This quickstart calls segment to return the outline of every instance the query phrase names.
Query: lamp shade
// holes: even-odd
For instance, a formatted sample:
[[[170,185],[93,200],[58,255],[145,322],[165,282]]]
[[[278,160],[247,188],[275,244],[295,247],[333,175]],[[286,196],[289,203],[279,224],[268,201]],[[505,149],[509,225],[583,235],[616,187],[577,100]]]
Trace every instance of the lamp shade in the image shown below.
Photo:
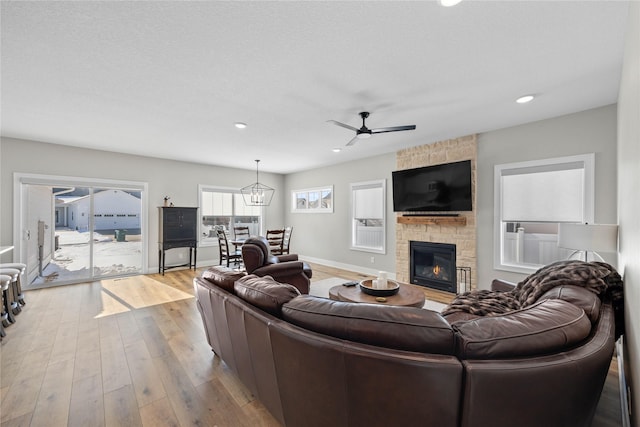
[[[618,239],[618,226],[614,224],[588,224],[560,223],[558,229],[558,246],[563,248],[595,252],[616,252]]]

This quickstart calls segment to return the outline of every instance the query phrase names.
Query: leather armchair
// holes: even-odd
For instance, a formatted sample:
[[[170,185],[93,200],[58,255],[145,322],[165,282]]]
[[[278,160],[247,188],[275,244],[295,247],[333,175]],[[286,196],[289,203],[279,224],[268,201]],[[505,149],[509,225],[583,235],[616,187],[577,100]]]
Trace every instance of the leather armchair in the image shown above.
[[[293,285],[304,294],[309,294],[310,280],[312,273],[311,268],[305,263],[298,260],[298,254],[291,254],[275,256],[271,252],[267,239],[261,236],[253,236],[246,240],[242,247],[242,257],[245,268],[248,274],[253,274],[259,276],[270,276],[276,281]]]

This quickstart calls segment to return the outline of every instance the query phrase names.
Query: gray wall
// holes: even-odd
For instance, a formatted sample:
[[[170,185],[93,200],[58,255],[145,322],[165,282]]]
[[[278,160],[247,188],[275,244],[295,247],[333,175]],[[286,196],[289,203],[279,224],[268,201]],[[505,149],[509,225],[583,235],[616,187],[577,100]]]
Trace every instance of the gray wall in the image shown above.
[[[395,153],[288,175],[285,178],[285,191],[289,197],[292,190],[334,185],[335,210],[333,214],[291,214],[289,207],[285,208],[286,223],[295,226],[293,245],[295,251],[312,260],[364,272],[380,270],[395,272],[395,215],[392,210],[391,172],[396,169]],[[493,167],[499,164],[596,152],[596,198],[595,221],[599,223],[617,223],[616,174],[616,106],[612,105],[565,116],[484,133],[478,136],[478,166],[477,208],[478,284],[480,288],[488,288],[492,279],[497,277],[517,282],[523,279],[526,275],[493,270],[493,203]],[[349,183],[387,178],[387,252],[384,256],[349,250],[350,216]],[[606,260],[616,265],[616,258],[605,254]],[[375,266],[370,263],[370,256],[375,256]]]
[[[367,273],[383,270],[395,273],[395,215],[392,208],[391,172],[396,169],[396,155],[393,153],[282,176],[275,174],[260,173],[260,180],[276,189],[273,202],[266,212],[266,227],[294,226],[292,250],[307,259]],[[477,196],[478,234],[478,283],[480,288],[487,288],[494,277],[515,281],[521,280],[524,275],[493,270],[493,168],[496,164],[596,152],[596,223],[617,223],[616,193],[616,106],[607,106],[570,115],[480,134],[478,140],[478,192]],[[157,265],[157,217],[154,213],[167,193],[176,205],[197,206],[197,184],[240,187],[255,181],[254,171],[211,166],[136,156],[21,140],[2,139],[1,154],[2,199],[0,233],[0,244],[7,245],[12,243],[12,207],[13,173],[18,172],[139,181],[149,182],[149,265],[152,272]],[[349,183],[387,179],[387,254],[368,253],[349,249],[350,229],[350,204]],[[334,185],[334,212],[330,214],[314,214],[292,213],[289,206],[291,190],[327,186]],[[217,261],[217,249],[209,247],[199,250],[200,265]]]
[[[631,2],[629,16],[618,106],[618,202],[620,239],[619,243],[620,271],[624,278],[626,330],[625,337],[628,352],[627,365],[632,378],[627,378],[631,386],[632,412],[634,420],[631,425],[639,425],[640,418],[637,414],[640,409],[640,312],[638,308],[640,304],[640,195],[639,187],[640,181],[640,11],[640,2]]]
[[[147,182],[149,190],[148,257],[150,272],[157,272],[158,260],[157,248],[158,236],[158,221],[157,206],[162,206],[164,196],[169,195],[175,206],[198,206],[198,184],[227,187],[240,188],[255,182],[255,164],[253,159],[247,158],[247,170],[213,166],[145,157],[16,139],[2,138],[0,142],[0,175],[1,179],[0,194],[0,245],[13,245],[13,176],[14,172],[23,173],[63,176],[96,178]],[[281,225],[283,221],[284,196],[282,191],[276,191],[271,206],[266,208],[265,219],[266,227],[276,227]],[[198,266],[218,262],[218,247],[204,247],[198,249]],[[260,172],[260,181],[276,189],[283,188],[283,175]],[[11,255],[4,255],[3,261],[10,259]],[[167,263],[172,261],[169,254]]]
[[[494,270],[493,266],[494,222],[494,165],[500,164],[589,153],[595,153],[595,218],[596,223],[617,223],[616,166],[616,105],[611,105],[578,113],[480,134],[478,140],[477,178],[478,182],[477,204],[478,240],[478,288],[489,289],[492,278],[499,278],[516,282],[524,279],[525,275]],[[616,260],[604,255],[606,260],[615,264]],[[536,102],[545,102],[541,98]]]
[[[284,192],[289,201],[292,190],[320,187],[330,185],[334,185],[334,212],[330,214],[318,213],[292,213],[288,203],[285,211],[286,224],[294,227],[291,250],[304,255],[306,259],[337,267],[347,268],[364,273],[382,271],[395,272],[395,216],[392,203],[391,173],[396,167],[396,157],[394,153],[372,157],[357,161],[286,175]],[[386,254],[349,250],[351,229],[350,218],[351,212],[350,183],[386,179]],[[373,256],[374,262],[370,263]]]

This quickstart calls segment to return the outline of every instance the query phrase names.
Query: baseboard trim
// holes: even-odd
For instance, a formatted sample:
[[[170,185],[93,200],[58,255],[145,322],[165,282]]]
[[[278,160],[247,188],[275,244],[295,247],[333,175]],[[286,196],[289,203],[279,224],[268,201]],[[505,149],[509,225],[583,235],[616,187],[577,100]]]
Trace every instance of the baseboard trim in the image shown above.
[[[627,374],[626,370],[628,369],[625,365],[626,353],[627,355],[626,344],[624,340],[624,335],[621,335],[616,342],[616,350],[618,366],[619,384],[619,389],[621,405],[622,427],[631,427],[631,390],[626,380]]]
[[[196,262],[196,267],[201,268],[220,265],[217,259],[207,260],[199,260],[199,258]],[[159,272],[159,265],[152,265],[148,267],[147,272],[142,274],[154,274]],[[167,271],[173,270],[175,268],[176,270],[181,269],[188,269],[188,266],[180,267],[167,267]]]
[[[306,261],[331,267],[355,272],[376,277],[380,271],[377,269],[364,267],[356,265],[344,263],[318,258],[299,255],[299,260]],[[219,265],[217,258],[209,260],[197,260],[197,267],[201,268]],[[151,265],[149,269],[148,273],[158,273],[158,265]],[[394,281],[396,278],[396,272],[388,272],[388,277]]]
[[[299,259],[305,261],[323,265],[330,267],[346,270],[352,271],[363,274],[376,277],[380,270],[376,269],[368,268],[356,265],[341,263],[335,261],[299,255]],[[388,272],[388,278],[395,280],[396,278],[396,272]]]

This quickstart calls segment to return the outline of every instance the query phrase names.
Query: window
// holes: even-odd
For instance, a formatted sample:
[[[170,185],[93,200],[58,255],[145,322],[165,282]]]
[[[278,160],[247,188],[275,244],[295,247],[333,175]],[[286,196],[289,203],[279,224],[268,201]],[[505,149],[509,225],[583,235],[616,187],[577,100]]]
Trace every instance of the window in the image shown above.
[[[385,193],[385,180],[374,181],[351,184],[352,218],[351,249],[379,253],[385,253],[386,249],[385,242],[386,227],[385,224],[385,202],[386,198]]]
[[[329,187],[316,188],[292,191],[291,207],[292,212],[315,213],[333,213],[333,186],[327,186]]]
[[[536,161],[496,165],[494,172],[494,201],[495,223],[494,268],[528,274],[547,264],[569,257],[571,251],[557,247],[557,231],[559,223],[592,223],[594,218],[594,154],[581,155]]]
[[[217,237],[216,230],[220,229],[229,232],[229,236],[233,239],[233,228],[239,226],[248,226],[251,235],[259,235],[261,230],[262,216],[262,207],[258,206],[245,206],[240,190],[219,188],[199,185],[199,191],[200,199],[199,203],[201,216],[200,235],[200,244],[204,246],[217,245]]]

